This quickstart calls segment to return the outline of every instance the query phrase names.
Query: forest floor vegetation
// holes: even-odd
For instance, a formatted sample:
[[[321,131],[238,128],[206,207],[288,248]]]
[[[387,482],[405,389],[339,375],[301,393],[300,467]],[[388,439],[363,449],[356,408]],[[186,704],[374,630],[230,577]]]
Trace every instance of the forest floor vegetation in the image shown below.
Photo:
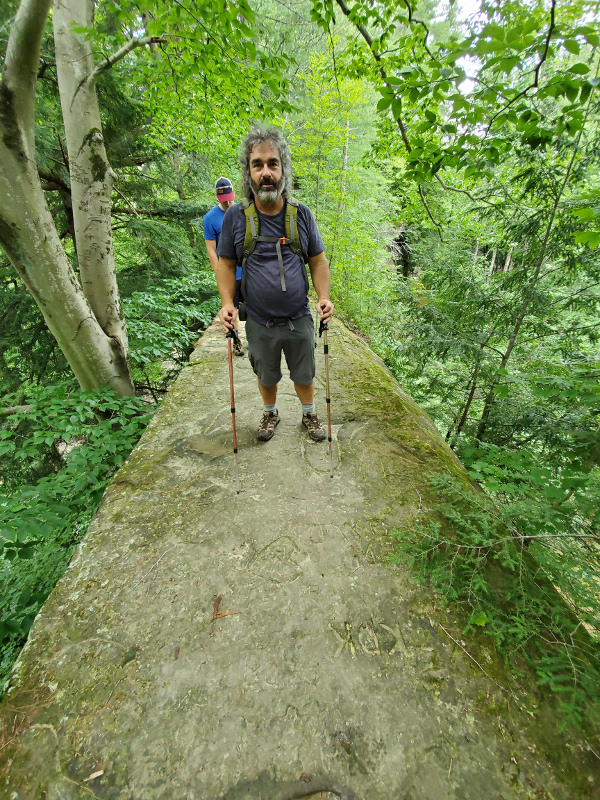
[[[163,281],[150,290],[134,292],[123,300],[130,334],[131,369],[139,397],[122,398],[107,390],[85,392],[77,388],[68,372],[50,384],[23,382],[17,390],[4,395],[0,419],[0,694],[39,609],[63,573],[100,502],[108,482],[133,449],[164,394],[188,359],[194,342],[215,314],[216,302],[213,278],[200,273]]]

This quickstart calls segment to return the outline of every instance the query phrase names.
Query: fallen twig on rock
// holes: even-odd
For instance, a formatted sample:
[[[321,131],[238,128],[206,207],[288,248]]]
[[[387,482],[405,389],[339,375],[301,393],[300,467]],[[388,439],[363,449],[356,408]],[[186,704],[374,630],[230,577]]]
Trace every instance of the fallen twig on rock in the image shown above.
[[[222,600],[222,596],[220,594],[215,600],[214,604],[213,611],[212,621],[222,617],[235,614],[241,613],[237,610],[220,611],[219,606]]]

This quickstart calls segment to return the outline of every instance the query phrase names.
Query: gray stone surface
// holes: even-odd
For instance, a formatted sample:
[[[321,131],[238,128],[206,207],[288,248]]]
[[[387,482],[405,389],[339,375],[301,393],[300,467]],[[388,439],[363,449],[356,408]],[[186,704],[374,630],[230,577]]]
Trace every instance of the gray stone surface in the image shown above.
[[[558,738],[540,700],[520,694],[520,708],[441,631],[440,622],[460,640],[460,628],[400,569],[387,564],[391,531],[430,507],[426,475],[442,469],[467,478],[427,416],[403,393],[374,353],[337,321],[330,332],[335,477],[330,478],[327,443],[311,443],[300,423],[300,407],[286,375],[278,398],[282,420],[272,441],[260,445],[254,438],[262,407],[248,360],[234,359],[242,493],[235,492],[226,347],[222,332],[213,324],[125,466],[117,473],[72,563],[35,622],[2,709],[4,745],[0,753],[0,796],[10,798],[161,800],[280,800],[304,797],[367,800],[431,800],[600,797],[599,773],[586,746]],[[480,647],[488,671],[503,681],[496,656]],[[318,409],[324,419],[322,350],[319,346]]]

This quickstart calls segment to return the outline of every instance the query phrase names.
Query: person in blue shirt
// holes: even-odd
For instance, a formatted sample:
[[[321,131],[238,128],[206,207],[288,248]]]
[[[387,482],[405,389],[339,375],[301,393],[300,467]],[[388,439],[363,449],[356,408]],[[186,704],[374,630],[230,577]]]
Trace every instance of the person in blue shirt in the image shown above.
[[[205,215],[203,225],[205,242],[210,264],[216,276],[218,257],[217,250],[225,213],[229,207],[234,204],[235,194],[231,181],[221,176],[216,182],[215,189],[218,203]],[[236,267],[236,286],[234,302],[236,309],[239,305],[241,277],[241,266]],[[238,339],[233,341],[233,351],[236,356],[244,356],[244,351]],[[237,331],[237,317],[234,324]]]

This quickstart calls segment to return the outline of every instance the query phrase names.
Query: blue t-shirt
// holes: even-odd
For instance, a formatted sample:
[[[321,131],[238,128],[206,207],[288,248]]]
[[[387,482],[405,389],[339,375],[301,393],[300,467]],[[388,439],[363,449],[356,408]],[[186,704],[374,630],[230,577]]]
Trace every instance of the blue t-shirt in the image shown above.
[[[219,240],[225,215],[225,213],[219,205],[215,205],[204,217],[203,225],[204,231],[204,236],[205,240],[215,241],[218,249]],[[241,277],[241,266],[237,266],[236,271],[236,278],[238,281]]]
[[[269,319],[278,317],[294,319],[310,314],[308,302],[306,269],[303,258],[294,253],[288,245],[281,246],[286,292],[282,291],[275,242],[257,242],[254,250],[247,260],[244,269],[244,296],[248,317],[261,324],[266,324]],[[239,264],[242,259],[246,225],[246,218],[240,203],[230,206],[225,216],[219,247],[219,256],[234,260]],[[299,203],[297,217],[298,234],[304,255],[309,258],[323,252],[324,246],[311,210],[305,205]],[[286,205],[277,215],[266,215],[257,210],[261,236],[285,237],[285,221]]]

